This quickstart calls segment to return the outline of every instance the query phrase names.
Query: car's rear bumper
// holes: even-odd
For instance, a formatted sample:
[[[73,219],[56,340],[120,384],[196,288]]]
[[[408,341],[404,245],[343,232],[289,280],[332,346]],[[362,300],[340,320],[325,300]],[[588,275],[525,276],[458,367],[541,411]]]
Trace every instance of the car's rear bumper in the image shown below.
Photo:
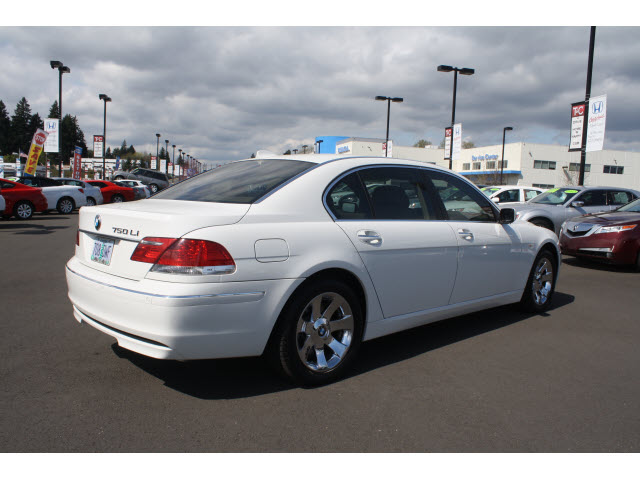
[[[281,299],[302,280],[289,279],[254,282],[200,283],[185,284],[150,280],[134,281],[96,271],[80,263],[74,257],[67,263],[66,276],[69,290],[68,295],[73,305],[75,318],[82,323],[86,323],[115,338],[121,347],[155,358],[170,359],[201,359],[260,355],[263,351],[281,307]]]

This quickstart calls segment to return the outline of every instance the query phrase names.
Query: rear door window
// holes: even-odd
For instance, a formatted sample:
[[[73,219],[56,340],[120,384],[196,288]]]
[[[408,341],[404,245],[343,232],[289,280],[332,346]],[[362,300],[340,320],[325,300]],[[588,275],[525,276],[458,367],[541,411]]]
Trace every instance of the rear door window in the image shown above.
[[[464,181],[448,173],[437,171],[429,171],[425,173],[430,180],[437,197],[442,203],[444,219],[457,221],[497,222],[496,214],[488,198],[469,185]]]

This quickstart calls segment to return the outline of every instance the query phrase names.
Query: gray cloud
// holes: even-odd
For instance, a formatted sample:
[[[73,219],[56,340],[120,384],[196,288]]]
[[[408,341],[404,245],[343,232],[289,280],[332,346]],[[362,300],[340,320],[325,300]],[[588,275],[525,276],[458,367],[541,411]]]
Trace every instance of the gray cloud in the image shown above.
[[[0,28],[0,96],[11,113],[22,95],[43,118],[57,96],[57,74],[48,67],[50,59],[60,59],[73,70],[63,78],[63,112],[77,115],[87,138],[102,131],[102,105],[97,93],[108,93],[114,100],[108,105],[107,144],[117,146],[125,139],[139,150],[156,151],[156,132],[197,158],[214,161],[244,157],[262,148],[280,152],[313,142],[316,135],[384,137],[386,125],[386,104],[372,100],[375,95],[403,96],[405,103],[391,105],[391,136],[398,144],[410,145],[422,137],[439,144],[445,126],[450,122],[453,75],[436,72],[437,64],[476,68],[475,76],[458,76],[456,120],[463,123],[464,137],[480,145],[500,143],[503,126],[514,126],[508,137],[513,141],[567,144],[569,137],[569,105],[584,98],[589,36],[589,27],[257,27],[108,27],[76,28],[53,27]],[[640,115],[640,28],[597,27],[592,95],[608,94],[608,112],[605,148],[640,151]]]

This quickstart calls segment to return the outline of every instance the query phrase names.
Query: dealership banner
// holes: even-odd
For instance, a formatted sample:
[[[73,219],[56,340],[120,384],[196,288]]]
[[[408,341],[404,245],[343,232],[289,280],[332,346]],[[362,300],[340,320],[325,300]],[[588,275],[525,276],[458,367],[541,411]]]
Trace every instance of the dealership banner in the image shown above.
[[[103,158],[104,146],[104,136],[102,135],[94,135],[93,138],[93,144],[94,158]]]
[[[116,160],[114,170],[116,170],[116,171],[120,169],[120,162],[121,158],[120,156],[116,156]]]
[[[82,154],[82,147],[76,146],[74,150],[73,167],[73,179],[80,179],[81,177]]]
[[[44,151],[47,153],[55,153],[59,151],[59,119],[55,118],[47,118],[44,123],[44,129],[48,135],[47,139],[44,145]]]
[[[444,129],[446,130],[445,131],[444,158],[444,159],[448,160],[451,159],[451,145],[452,131],[452,127],[448,127]]]
[[[151,156],[150,159],[150,167],[153,171],[154,170],[157,168],[157,159],[155,156]]]
[[[46,140],[48,135],[45,131],[41,129],[37,129],[37,130],[33,137],[27,161],[24,172],[24,175],[35,176],[37,164],[40,155],[43,150],[44,144]]]
[[[462,124],[456,124],[453,126],[452,149],[452,160],[455,161],[459,160],[462,147]]]
[[[160,159],[160,170],[161,172],[165,172],[166,170],[166,159]]]
[[[581,150],[584,125],[584,120],[586,107],[585,102],[579,102],[571,104],[571,126],[569,152]]]
[[[4,178],[4,160],[2,156],[0,156],[0,178]]]
[[[588,123],[587,130],[586,152],[599,151],[603,149],[604,138],[605,134],[606,114],[606,95],[595,97],[591,97],[589,101]]]

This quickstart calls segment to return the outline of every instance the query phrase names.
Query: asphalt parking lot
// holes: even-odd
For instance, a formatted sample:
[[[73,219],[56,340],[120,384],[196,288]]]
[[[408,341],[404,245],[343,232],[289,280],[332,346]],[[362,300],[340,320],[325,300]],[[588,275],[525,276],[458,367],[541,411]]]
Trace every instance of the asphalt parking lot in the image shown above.
[[[365,343],[353,374],[340,382],[315,389],[293,388],[276,377],[260,359],[210,360],[184,363],[151,359],[120,349],[112,338],[75,321],[66,293],[64,266],[73,253],[78,215],[36,215],[29,221],[0,221],[0,318],[2,323],[0,377],[0,452],[629,452],[640,451],[640,323],[638,314],[640,274],[628,269],[578,263],[568,258],[563,262],[553,307],[546,315],[531,316],[506,307],[441,322]]]

